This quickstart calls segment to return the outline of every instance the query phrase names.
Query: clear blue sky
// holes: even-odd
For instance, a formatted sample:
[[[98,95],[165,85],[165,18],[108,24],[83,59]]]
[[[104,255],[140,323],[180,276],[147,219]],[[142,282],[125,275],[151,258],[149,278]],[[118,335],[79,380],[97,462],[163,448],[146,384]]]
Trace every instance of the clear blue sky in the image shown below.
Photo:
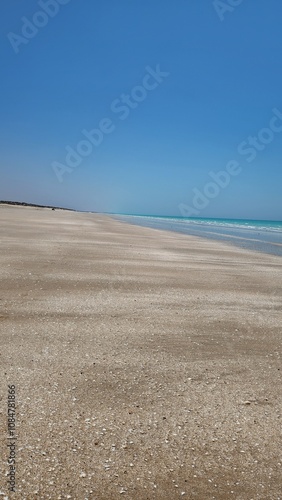
[[[64,0],[58,1],[10,0],[1,5],[0,27],[1,31],[1,175],[0,198],[44,204],[52,204],[86,210],[126,213],[180,215],[179,203],[192,207],[196,188],[201,192],[211,180],[209,171],[225,170],[228,161],[237,160],[241,170],[198,214],[202,217],[218,217],[282,219],[282,118],[273,120],[273,107],[282,112],[282,28],[282,0],[225,0],[216,9],[213,0],[141,0]],[[66,161],[67,145],[74,149],[85,137],[81,131],[100,128],[101,120],[107,132],[91,147],[78,166],[71,170]],[[148,75],[159,65],[161,71],[170,74],[161,78]],[[56,161],[67,170],[57,177],[53,168]],[[248,146],[249,137],[261,136],[255,146]],[[130,94],[130,104],[120,102]],[[42,16],[43,4],[49,13]],[[275,124],[275,132],[269,129],[270,123]]]

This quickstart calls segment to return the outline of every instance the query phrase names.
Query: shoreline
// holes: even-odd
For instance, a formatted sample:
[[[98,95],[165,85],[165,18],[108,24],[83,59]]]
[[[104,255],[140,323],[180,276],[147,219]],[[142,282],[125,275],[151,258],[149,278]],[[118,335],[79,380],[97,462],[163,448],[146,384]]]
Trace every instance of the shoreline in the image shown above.
[[[166,218],[144,217],[112,215],[113,219],[141,227],[145,227],[167,231],[188,236],[197,237],[220,242],[240,248],[269,255],[282,256],[282,234],[269,231],[265,231],[265,238],[271,234],[273,239],[275,236],[279,241],[275,241],[264,239],[259,239],[249,236],[254,234],[258,231],[251,231],[245,228],[239,229],[236,227],[233,228],[229,227],[219,229],[226,232],[219,232],[218,228],[212,231],[212,227],[208,225],[205,226],[185,225],[186,221],[178,220],[175,225],[173,216],[171,222]]]
[[[166,222],[175,217],[171,216],[154,216],[130,215],[82,211],[68,208],[44,205],[40,205],[23,202],[0,201],[0,206],[10,206],[30,208],[58,210],[69,211],[84,214],[95,214],[110,217],[114,220],[137,226],[183,234],[187,236],[198,237],[225,243],[234,246],[248,250],[261,253],[268,255],[282,256],[282,241],[280,236],[280,242],[270,241],[232,234],[228,234],[228,232],[220,233],[215,231],[201,230],[197,232],[194,227],[190,231],[186,230],[166,226],[162,227],[162,223],[154,223],[151,225],[147,223],[138,223],[137,221],[144,218],[151,221],[154,219]],[[232,220],[230,219],[204,219],[207,220]],[[263,222],[271,222],[276,223],[281,221],[266,221]],[[234,233],[239,228],[233,228]],[[227,231],[232,229],[226,227]],[[179,223],[183,220],[179,218]],[[134,220],[126,220],[126,218]],[[259,222],[255,220],[252,222]],[[245,219],[240,219],[244,221]]]
[[[9,385],[14,386],[17,402],[16,417],[16,498],[81,498],[113,500],[121,497],[140,500],[204,499],[251,498],[265,500],[280,497],[282,470],[280,449],[282,400],[280,387],[282,382],[281,345],[282,263],[279,257],[250,251],[212,240],[122,223],[107,215],[17,207],[3,207],[0,211],[1,250],[0,269],[2,288],[0,299],[1,382],[0,423],[2,437],[7,436],[6,403]],[[8,455],[5,438],[0,443],[1,457],[0,489],[8,495],[5,475]]]

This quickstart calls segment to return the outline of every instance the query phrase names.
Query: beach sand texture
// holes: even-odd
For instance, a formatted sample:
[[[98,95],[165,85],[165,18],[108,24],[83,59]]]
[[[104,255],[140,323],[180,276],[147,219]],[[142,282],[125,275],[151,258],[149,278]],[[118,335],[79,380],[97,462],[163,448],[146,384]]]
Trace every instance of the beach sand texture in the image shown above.
[[[1,244],[0,343],[1,394],[0,419],[1,439],[0,498],[37,499],[137,499],[262,500],[282,498],[282,443],[281,422],[282,260],[278,257],[248,251],[214,241],[124,224],[104,215],[0,205]],[[16,458],[17,493],[9,495],[7,484],[7,397],[9,384],[16,385]]]

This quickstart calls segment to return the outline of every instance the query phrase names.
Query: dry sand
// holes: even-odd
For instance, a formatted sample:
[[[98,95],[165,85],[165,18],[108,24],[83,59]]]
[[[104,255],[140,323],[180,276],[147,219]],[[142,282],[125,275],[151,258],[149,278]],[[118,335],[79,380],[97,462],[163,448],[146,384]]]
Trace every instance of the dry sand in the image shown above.
[[[174,233],[127,225],[105,216],[30,208],[9,207],[2,205],[0,209],[1,239],[1,293],[0,297],[1,357],[1,443],[0,498],[35,499],[137,499],[262,500],[282,498],[281,405],[281,335],[282,260],[278,257],[251,252],[221,243]],[[16,386],[17,410],[17,494],[7,494],[7,396],[9,383]]]

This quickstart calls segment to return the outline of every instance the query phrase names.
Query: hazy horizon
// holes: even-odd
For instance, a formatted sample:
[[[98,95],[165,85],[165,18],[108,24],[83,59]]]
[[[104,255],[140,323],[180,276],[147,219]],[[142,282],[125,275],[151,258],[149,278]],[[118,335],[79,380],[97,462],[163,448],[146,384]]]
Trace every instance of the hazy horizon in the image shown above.
[[[78,210],[72,207],[68,206],[51,206],[36,204],[33,205],[38,206],[44,208],[56,208],[58,209],[74,211],[86,213],[99,213],[107,215],[120,215],[142,217],[149,217],[172,218],[186,219],[197,220],[232,220],[234,221],[239,220],[243,221],[272,222],[281,222],[282,224],[282,219],[256,219],[238,218],[216,217],[187,217],[180,215],[173,215],[163,214],[161,215],[145,213],[126,213],[112,212],[106,211],[102,212],[87,210]],[[0,200],[0,203],[7,203],[12,205],[15,204],[24,204],[29,206],[33,206],[32,202],[23,201],[19,200]]]

